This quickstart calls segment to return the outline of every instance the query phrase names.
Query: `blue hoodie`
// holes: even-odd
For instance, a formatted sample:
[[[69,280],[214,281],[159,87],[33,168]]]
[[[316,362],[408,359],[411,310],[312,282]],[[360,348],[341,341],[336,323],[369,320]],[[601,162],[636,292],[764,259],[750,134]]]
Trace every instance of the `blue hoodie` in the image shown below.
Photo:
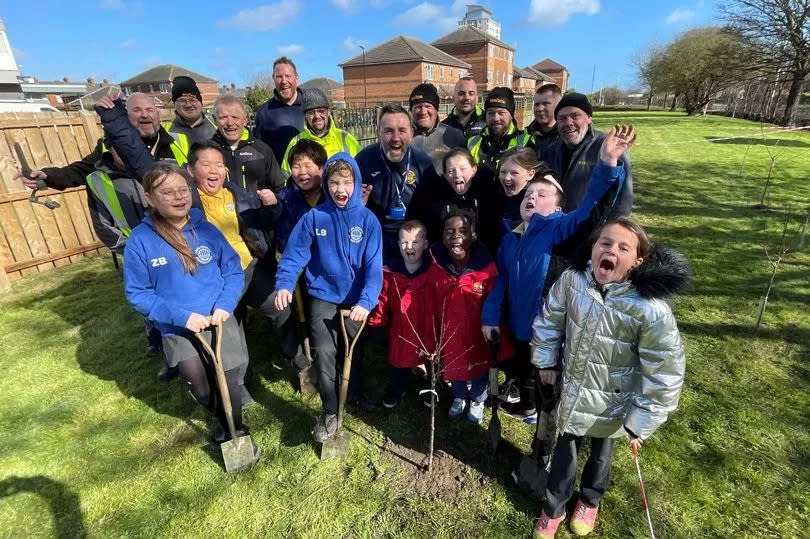
[[[232,313],[238,302],[244,283],[244,277],[239,257],[216,227],[205,220],[201,211],[191,207],[188,223],[181,229],[197,259],[197,271],[193,274],[186,273],[179,255],[157,232],[149,215],[133,230],[126,245],[124,257],[124,281],[127,300],[136,310],[155,323],[163,335],[182,334],[186,332],[185,325],[192,313],[209,316],[216,308]]]
[[[498,277],[493,289],[487,297],[482,310],[482,325],[500,326],[504,300],[508,302],[508,324],[517,340],[530,341],[532,334],[531,323],[542,307],[542,292],[551,259],[552,249],[577,231],[580,225],[589,220],[591,212],[611,186],[618,181],[621,188],[625,173],[622,162],[615,168],[600,162],[593,169],[586,194],[575,210],[568,213],[558,211],[547,216],[533,215],[523,231],[520,227],[505,234],[497,254]],[[505,225],[512,222],[504,219]]]
[[[379,220],[362,204],[362,178],[356,162],[349,154],[341,152],[329,158],[324,167],[322,187],[326,201],[304,214],[291,233],[279,264],[276,279],[276,290],[293,290],[299,275],[304,268],[308,294],[321,300],[340,305],[360,305],[370,311],[377,303],[383,281],[381,230]],[[354,190],[345,208],[338,208],[329,193],[326,171],[331,164],[341,159],[351,165],[354,176]]]

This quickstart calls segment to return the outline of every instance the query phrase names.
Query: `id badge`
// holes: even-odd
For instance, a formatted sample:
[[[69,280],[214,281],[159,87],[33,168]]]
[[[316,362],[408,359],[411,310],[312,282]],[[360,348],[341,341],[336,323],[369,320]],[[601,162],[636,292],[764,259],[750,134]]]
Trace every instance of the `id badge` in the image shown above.
[[[405,220],[406,208],[404,204],[400,198],[397,198],[394,204],[391,208],[389,217],[393,220]]]

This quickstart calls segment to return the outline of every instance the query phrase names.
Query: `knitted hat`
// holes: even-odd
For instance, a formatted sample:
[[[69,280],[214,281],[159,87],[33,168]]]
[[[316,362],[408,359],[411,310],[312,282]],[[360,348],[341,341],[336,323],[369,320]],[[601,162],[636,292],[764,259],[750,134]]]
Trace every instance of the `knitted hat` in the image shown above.
[[[420,103],[429,103],[438,110],[440,101],[436,87],[432,84],[428,83],[423,83],[416,86],[410,94],[409,103],[409,108],[411,109],[416,105]]]
[[[514,116],[515,110],[514,92],[510,89],[506,87],[495,87],[488,94],[484,104],[484,109],[487,110],[491,108],[504,108],[508,110],[512,116]]]
[[[331,108],[330,105],[329,100],[322,90],[315,88],[305,89],[302,101],[302,108],[304,112],[314,109],[321,108]]]
[[[172,101],[174,102],[183,97],[192,97],[202,102],[202,97],[199,89],[193,79],[187,76],[183,76],[182,75],[174,78],[172,82]]]
[[[555,120],[561,109],[565,107],[575,107],[580,109],[590,117],[593,115],[593,110],[588,98],[584,94],[578,93],[570,93],[563,96],[555,108]]]

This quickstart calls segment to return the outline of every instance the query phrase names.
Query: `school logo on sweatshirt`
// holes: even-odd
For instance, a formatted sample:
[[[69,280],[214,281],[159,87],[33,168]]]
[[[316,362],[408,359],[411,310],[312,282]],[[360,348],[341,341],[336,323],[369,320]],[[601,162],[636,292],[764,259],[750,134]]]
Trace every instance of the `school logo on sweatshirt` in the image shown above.
[[[413,185],[416,181],[416,175],[414,171],[413,170],[409,170],[406,178],[405,179],[405,183],[409,185]]]
[[[362,227],[356,226],[351,228],[349,232],[350,236],[350,241],[353,243],[357,243],[361,242],[363,235]]]
[[[225,210],[229,213],[234,213],[235,211],[235,207],[234,203],[230,202],[229,202],[225,204]]]
[[[208,264],[212,259],[212,253],[210,249],[206,246],[200,246],[195,249],[195,256],[198,262],[202,264]]]
[[[472,293],[482,295],[484,290],[484,283],[482,282],[474,282],[472,286]]]

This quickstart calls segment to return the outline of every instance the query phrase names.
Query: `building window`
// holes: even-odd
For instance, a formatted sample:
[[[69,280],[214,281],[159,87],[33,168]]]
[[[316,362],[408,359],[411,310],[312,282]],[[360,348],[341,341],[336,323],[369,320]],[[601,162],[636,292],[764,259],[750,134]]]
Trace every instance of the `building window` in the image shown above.
[[[489,57],[494,57],[495,55],[495,49],[493,45],[491,43],[489,46]]]
[[[125,86],[123,89],[124,93],[126,96],[130,96],[132,92],[132,88],[129,86]]]
[[[444,78],[444,71],[443,66],[439,66],[439,80],[443,80]]]
[[[167,83],[160,83],[160,93],[169,93],[170,89],[169,88],[169,84]]]
[[[425,68],[425,80],[433,80],[433,65],[426,65]]]
[[[511,87],[513,82],[513,76],[511,75],[507,75],[507,86]]]
[[[493,76],[493,72],[492,71],[488,71],[487,74],[487,82],[494,82]]]

